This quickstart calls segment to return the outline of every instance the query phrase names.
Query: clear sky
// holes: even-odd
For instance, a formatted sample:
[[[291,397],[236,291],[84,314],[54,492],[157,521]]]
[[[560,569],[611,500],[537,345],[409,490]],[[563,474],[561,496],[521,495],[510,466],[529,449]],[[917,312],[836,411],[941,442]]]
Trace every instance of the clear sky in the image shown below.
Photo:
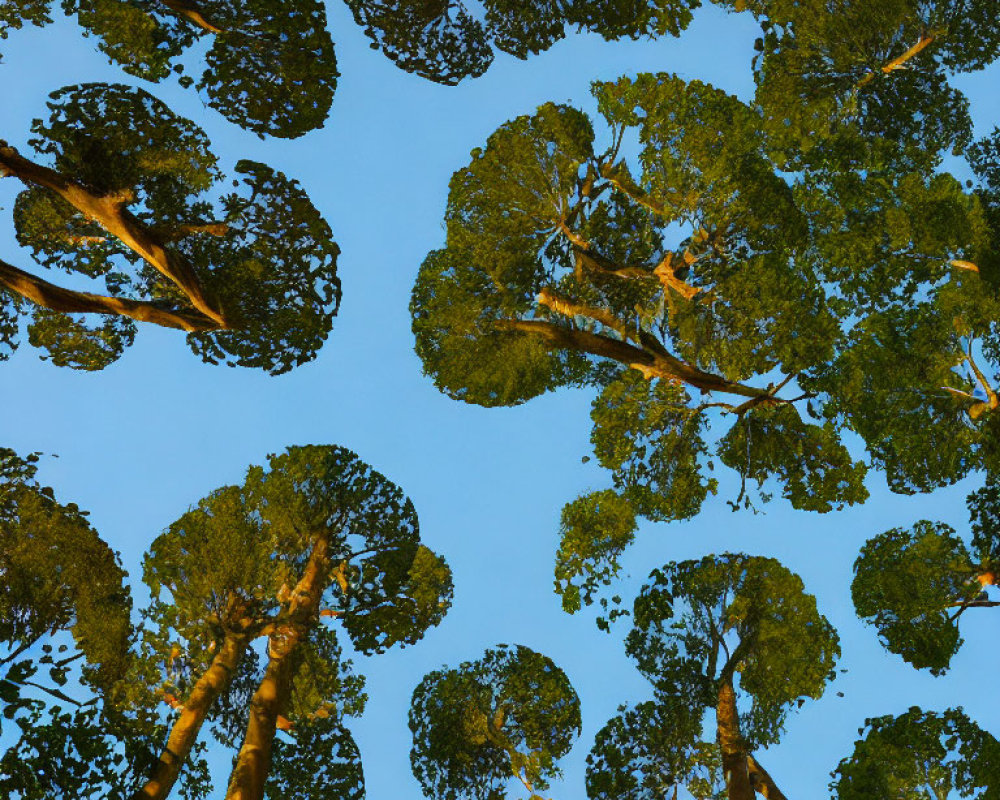
[[[295,141],[263,140],[237,129],[176,84],[143,85],[108,64],[74,26],[61,19],[52,27],[17,32],[0,45],[0,138],[25,149],[31,118],[44,115],[47,94],[67,84],[100,80],[138,83],[208,131],[224,171],[244,156],[268,163],[299,179],[329,222],[342,249],[343,305],[330,339],[315,361],[281,377],[201,364],[178,332],[144,326],[120,362],[99,373],[53,367],[27,345],[0,367],[0,445],[59,456],[42,460],[40,476],[62,499],[90,510],[93,525],[121,555],[142,603],[139,565],[145,548],[161,530],[211,489],[241,480],[246,467],[291,444],[320,443],[348,446],[407,492],[417,506],[424,541],[447,558],[455,574],[455,602],[444,622],[417,645],[354,663],[368,678],[368,712],[349,724],[363,753],[369,799],[418,800],[421,791],[410,773],[407,716],[411,691],[427,670],[475,658],[496,642],[520,643],[545,653],[567,672],[582,700],[583,731],[550,795],[565,800],[584,797],[584,763],[595,734],[621,703],[647,700],[651,690],[622,652],[626,622],[607,635],[597,631],[592,612],[564,615],[551,584],[560,508],[583,491],[607,487],[610,477],[591,460],[588,393],[564,390],[512,409],[483,409],[450,400],[436,391],[414,354],[407,303],[414,276],[427,251],[444,243],[442,220],[449,177],[500,123],[552,99],[593,111],[589,82],[644,71],[671,71],[750,98],[753,21],[704,8],[679,40],[607,43],[594,36],[571,35],[547,53],[523,63],[501,54],[486,76],[450,89],[405,74],[370,46],[341,1],[333,0],[328,13],[342,75],[327,126]],[[864,507],[822,515],[794,511],[778,498],[759,514],[731,512],[724,501],[736,493],[726,482],[695,521],[644,526],[627,556],[622,595],[632,597],[649,571],[665,562],[732,550],[775,557],[801,576],[842,638],[841,674],[823,697],[792,716],[783,742],[759,758],[789,798],[826,797],[830,771],[847,755],[866,717],[902,712],[915,703],[932,710],[961,704],[978,723],[1000,737],[1000,694],[996,690],[995,611],[971,611],[962,622],[967,642],[945,677],[934,679],[882,650],[873,631],[856,621],[849,595],[852,561],[868,536],[926,517],[967,530],[965,494],[980,484],[978,476],[929,496],[905,497],[889,494],[881,473],[869,475],[870,500]],[[978,136],[1000,122],[1000,68],[957,81],[971,95]],[[17,181],[0,181],[0,257],[29,270],[34,262],[16,246],[10,216]],[[225,792],[227,758],[219,756],[215,797]]]

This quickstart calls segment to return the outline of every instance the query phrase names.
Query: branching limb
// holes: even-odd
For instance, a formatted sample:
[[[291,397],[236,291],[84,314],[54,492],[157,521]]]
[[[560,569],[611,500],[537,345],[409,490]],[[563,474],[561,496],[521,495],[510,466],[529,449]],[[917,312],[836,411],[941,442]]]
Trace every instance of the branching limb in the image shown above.
[[[62,313],[92,313],[121,315],[138,321],[151,322],[166,327],[192,332],[216,330],[224,327],[195,311],[172,311],[150,303],[64,289],[0,260],[0,285],[40,306]]]
[[[164,243],[151,228],[137,218],[126,206],[136,199],[133,190],[123,190],[108,194],[98,194],[79,182],[69,178],[56,171],[25,159],[12,147],[0,140],[0,169],[4,174],[16,177],[28,185],[34,184],[50,190],[66,201],[86,218],[99,224],[173,283],[183,292],[196,310],[222,327],[226,328],[226,321],[218,305],[208,298],[191,264],[178,254],[166,248]]]
[[[748,768],[751,784],[754,790],[768,800],[787,800],[786,796],[782,793],[766,770],[760,765],[752,755],[748,754],[747,759]]]
[[[913,58],[934,42],[937,37],[938,33],[931,33],[921,35],[917,42],[899,56],[891,60],[879,69],[884,74],[890,74],[894,71],[903,68]],[[877,73],[873,71],[865,75],[857,84],[857,88],[861,88],[871,82],[876,77]]]

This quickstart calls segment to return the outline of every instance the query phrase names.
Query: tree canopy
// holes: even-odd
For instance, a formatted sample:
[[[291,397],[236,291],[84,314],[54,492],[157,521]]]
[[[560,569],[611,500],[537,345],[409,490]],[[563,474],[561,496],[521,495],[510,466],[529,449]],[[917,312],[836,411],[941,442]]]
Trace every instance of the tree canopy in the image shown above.
[[[211,106],[232,122],[259,135],[295,138],[323,125],[330,108],[338,76],[332,41],[327,28],[325,6],[317,0],[241,0],[63,0],[61,6],[66,15],[75,16],[86,35],[96,35],[100,51],[130,74],[150,81],[161,81],[172,73],[183,74],[193,61],[184,52],[202,40],[210,40],[205,69],[196,85]],[[0,39],[7,37],[10,31],[29,24],[41,26],[51,22],[52,0],[0,0]],[[180,83],[190,86],[196,81],[184,74]]]
[[[121,796],[139,800],[167,797],[185,768],[200,773],[196,759],[202,727],[207,723],[220,743],[238,749],[226,797],[233,798],[363,796],[360,755],[343,721],[364,708],[363,677],[355,674],[328,620],[342,628],[356,651],[367,654],[416,642],[444,616],[451,599],[451,576],[446,563],[420,543],[415,510],[401,490],[346,449],[329,446],[294,447],[270,458],[268,467],[251,467],[243,485],[219,488],[182,516],[152,543],[144,563],[144,578],[152,597],[140,624],[114,652],[128,668],[103,695],[107,717],[125,728],[107,726],[94,719],[63,726],[61,748],[85,755],[94,738],[108,755],[84,788],[91,792],[124,785]],[[130,736],[142,739],[154,754],[146,775],[120,764]],[[35,796],[22,771],[1,777],[25,800]],[[34,741],[39,734],[28,729],[14,752],[46,754]],[[209,792],[207,772],[190,792]]]
[[[594,800],[624,797],[635,800],[665,797],[670,788],[684,787],[697,797],[727,797],[731,800],[753,800],[755,789],[772,799],[784,796],[753,754],[756,749],[778,743],[790,710],[822,695],[840,652],[837,634],[826,618],[817,612],[815,598],[805,592],[800,578],[773,559],[741,554],[724,554],[696,560],[673,562],[653,572],[634,605],[634,625],[626,640],[626,651],[653,686],[655,700],[632,708],[623,707],[598,735],[588,760],[588,796]],[[710,741],[702,740],[703,720],[706,709],[716,710],[716,737]]]
[[[853,754],[842,761],[833,775],[832,791],[836,800],[861,800],[865,798],[907,797],[916,800],[933,800],[954,796],[984,800],[1000,797],[1000,743],[968,718],[961,709],[950,709],[942,713],[924,711],[916,706],[896,717],[889,715],[868,720],[859,732],[864,738],[856,742]]]
[[[594,391],[592,441],[597,459],[612,475],[612,487],[586,493],[565,507],[555,579],[567,610],[575,610],[618,571],[618,556],[633,538],[638,517],[661,521],[691,518],[719,485],[710,471],[719,465],[734,469],[742,483],[734,508],[779,493],[796,508],[824,512],[868,498],[863,482],[867,464],[883,469],[894,492],[930,491],[993,463],[997,400],[997,285],[990,276],[1000,131],[969,149],[979,182],[968,192],[954,176],[934,172],[935,158],[878,168],[873,154],[881,146],[898,155],[916,143],[861,131],[856,145],[871,156],[853,169],[786,171],[761,111],[699,81],[647,74],[593,85],[598,110],[611,135],[602,151],[589,116],[566,105],[546,104],[501,126],[450,181],[446,246],[431,253],[421,267],[410,301],[417,352],[438,387],[453,398],[486,406],[513,405],[563,386],[588,386]],[[868,452],[867,463],[853,459],[841,439],[848,430],[861,435]]]
[[[565,36],[567,25],[598,33],[607,40],[671,35],[678,36],[692,19],[692,10],[700,6],[700,0],[657,0],[650,2],[595,0],[530,0],[524,3],[505,0],[484,0],[479,13],[474,5],[460,0],[421,0],[417,2],[394,2],[390,0],[346,0],[358,23],[379,49],[402,69],[439,83],[456,84],[466,78],[479,76],[488,69],[497,50],[523,59],[546,50]]]
[[[5,142],[0,142],[0,176],[16,177],[26,186],[15,201],[14,216],[19,243],[29,248],[38,264],[104,282],[104,293],[96,294],[61,286],[0,260],[0,355],[7,356],[18,345],[19,319],[28,320],[28,339],[58,365],[96,371],[115,361],[134,340],[137,320],[187,331],[189,347],[206,362],[258,368],[277,375],[313,358],[330,331],[341,297],[335,265],[339,251],[328,225],[297,182],[263,164],[245,159],[236,163],[232,192],[221,191],[222,175],[205,133],[141,89],[120,85],[87,84],[60,89],[51,96],[49,121],[34,120],[30,145],[48,164],[30,161]]]
[[[486,651],[481,659],[428,673],[414,691],[408,722],[414,737],[410,763],[426,797],[442,800],[501,800],[509,795],[507,784],[517,778],[533,800],[538,800],[552,778],[560,776],[557,760],[567,753],[579,735],[581,722],[578,698],[565,673],[547,657],[521,645],[500,645]]]
[[[972,523],[971,548],[949,525],[922,520],[907,528],[895,528],[870,539],[863,547],[854,566],[855,576],[851,588],[855,607],[860,618],[875,627],[884,646],[917,668],[926,668],[936,675],[944,673],[963,642],[959,632],[960,617],[970,608],[996,607],[1000,602],[989,600],[988,587],[997,586],[1000,572],[1000,485],[992,475],[984,487],[970,494],[968,500]]]

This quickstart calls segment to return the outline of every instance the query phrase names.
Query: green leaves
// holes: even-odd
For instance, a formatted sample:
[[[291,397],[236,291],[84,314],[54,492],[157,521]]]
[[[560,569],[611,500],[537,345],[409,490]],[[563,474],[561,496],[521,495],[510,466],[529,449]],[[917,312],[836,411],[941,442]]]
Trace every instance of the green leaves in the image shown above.
[[[33,302],[4,302],[0,315],[0,337],[13,339],[13,313],[30,314],[29,341],[47,351],[56,365],[99,370],[116,360],[135,338],[135,320],[189,330],[188,344],[206,362],[261,369],[277,375],[314,358],[330,331],[342,297],[336,267],[339,250],[329,226],[297,182],[263,164],[244,160],[236,163],[236,191],[212,198],[221,176],[204,133],[142,90],[121,85],[87,84],[54,92],[49,122],[34,122],[32,147],[51,158],[57,174],[21,159],[13,173],[28,186],[15,201],[14,217],[19,242],[31,249],[38,263],[102,279],[107,296],[65,290],[5,264],[1,277],[14,298],[19,293]]]
[[[801,579],[772,559],[735,554],[726,554],[670,564],[653,572],[634,605],[634,626],[627,639],[626,650],[660,695],[685,705],[691,714],[701,714],[705,707],[714,707],[718,688],[730,680],[737,690],[742,733],[752,748],[777,742],[793,702],[821,696],[840,652],[837,633],[816,608],[815,599],[804,591]]]
[[[793,407],[787,405],[774,408],[759,406],[742,415],[719,443],[720,461],[741,473],[744,483],[742,495],[746,504],[751,502],[745,494],[747,479],[756,481],[759,489],[771,477],[777,477],[783,486],[783,495],[795,508],[823,512],[848,504],[863,503],[869,495],[863,483],[866,472],[864,464],[854,461],[837,436],[831,423],[821,426],[803,422]]]
[[[950,709],[942,713],[926,712],[913,706],[909,711],[896,717],[886,716],[866,720],[866,728],[859,731],[865,737],[856,743],[853,754],[842,761],[834,773],[831,787],[837,800],[851,800],[878,797],[902,797],[920,800],[949,796],[953,793],[976,800],[991,800],[996,797],[1000,770],[1000,744],[987,732],[982,730],[959,709]]]
[[[338,74],[323,5],[315,0],[231,2],[227,0],[172,0],[166,3],[149,0],[62,0],[64,13],[76,16],[81,27],[98,38],[98,48],[131,75],[155,82],[185,70],[184,51],[208,35],[212,40],[206,56],[207,66],[197,85],[207,95],[207,103],[232,122],[259,135],[294,138],[323,125],[330,108]],[[29,22],[40,26],[50,22],[48,2],[6,3],[0,10],[0,38]],[[179,80],[183,87],[195,82],[186,75]]]
[[[722,800],[727,794],[717,747],[701,740],[702,718],[700,713],[684,707],[682,702],[643,702],[633,708],[623,707],[598,733],[593,747],[587,759],[586,787],[589,800],[659,800],[669,796],[669,790],[683,787],[695,797],[707,800]]]
[[[555,762],[568,752],[580,730],[579,701],[566,676],[550,659],[523,646],[501,645],[485,652],[480,660],[463,663],[456,669],[444,669],[427,674],[414,691],[408,723],[413,734],[411,767],[426,796],[442,800],[507,796],[506,785],[517,777],[533,798],[548,787],[548,780],[561,774]]]
[[[976,578],[979,571],[965,545],[948,525],[921,520],[909,529],[893,529],[867,541],[855,563],[855,575],[851,589],[858,617],[876,627],[883,645],[892,652],[897,653],[916,668],[928,668],[935,676],[946,671],[951,658],[962,644],[957,625],[958,613],[964,603],[972,600],[981,590]]]

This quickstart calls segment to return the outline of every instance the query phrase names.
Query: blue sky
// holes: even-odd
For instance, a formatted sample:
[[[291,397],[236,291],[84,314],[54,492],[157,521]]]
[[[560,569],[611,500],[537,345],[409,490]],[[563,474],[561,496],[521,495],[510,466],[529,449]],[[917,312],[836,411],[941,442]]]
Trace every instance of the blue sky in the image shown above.
[[[564,763],[565,781],[552,787],[551,798],[584,797],[584,763],[595,734],[621,703],[646,700],[650,689],[623,654],[624,624],[609,636],[596,630],[592,613],[563,614],[551,583],[561,505],[609,479],[589,456],[589,395],[565,390],[513,409],[484,409],[451,401],[436,391],[414,355],[407,303],[416,271],[427,251],[441,245],[448,178],[500,123],[552,99],[592,110],[589,82],[644,71],[671,71],[750,97],[753,23],[706,7],[679,40],[608,43],[577,34],[526,63],[501,55],[485,77],[449,89],[404,74],[372,48],[340,1],[328,9],[342,75],[327,126],[290,143],[243,133],[175,84],[139,84],[206,129],[225,170],[244,157],[265,161],[300,181],[331,225],[342,251],[339,269],[345,297],[332,334],[317,360],[281,377],[201,364],[176,332],[145,326],[120,362],[95,375],[54,367],[26,345],[0,369],[3,404],[0,445],[59,455],[42,461],[41,476],[65,500],[80,504],[138,582],[142,553],[158,532],[211,489],[240,480],[246,467],[291,444],[328,443],[346,445],[403,488],[417,505],[424,541],[447,557],[456,577],[455,602],[445,621],[416,646],[355,663],[369,678],[366,716],[350,724],[363,754],[369,799],[415,800],[422,795],[409,770],[408,698],[425,671],[475,658],[496,642],[521,643],[547,654],[568,673],[582,700],[583,734]],[[881,649],[873,632],[856,621],[849,597],[851,565],[865,539],[884,530],[930,517],[966,530],[965,494],[980,484],[977,477],[926,497],[891,496],[880,473],[870,475],[867,506],[825,515],[796,512],[779,498],[758,514],[731,512],[725,503],[727,484],[692,522],[644,526],[625,560],[630,574],[621,593],[631,598],[649,571],[665,562],[729,550],[776,557],[800,575],[842,637],[842,674],[822,698],[792,717],[783,741],[759,759],[790,798],[825,797],[829,771],[847,754],[865,717],[902,712],[914,703],[933,710],[961,704],[980,724],[1000,737],[1000,696],[991,687],[996,658],[988,611],[968,614],[963,627],[967,643],[943,679],[917,672]],[[62,21],[45,29],[16,32],[3,45],[0,137],[23,149],[32,117],[44,115],[47,94],[67,84],[99,80],[135,83],[97,53],[75,26]],[[978,136],[1000,121],[999,68],[958,80],[972,98]],[[9,213],[19,183],[0,181],[0,257],[26,269],[33,263],[14,241]],[[216,775],[217,797],[224,793],[226,774]]]

